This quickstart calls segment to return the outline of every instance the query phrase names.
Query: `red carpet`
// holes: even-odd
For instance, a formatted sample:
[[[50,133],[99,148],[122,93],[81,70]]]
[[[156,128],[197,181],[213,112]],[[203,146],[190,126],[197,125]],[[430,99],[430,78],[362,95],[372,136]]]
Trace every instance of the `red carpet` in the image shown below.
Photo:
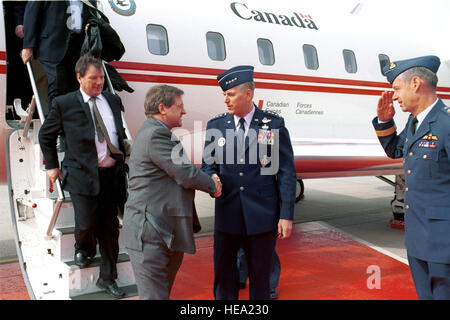
[[[294,230],[290,239],[277,242],[277,249],[281,262],[281,275],[278,289],[280,300],[310,300],[314,299],[323,300],[408,300],[417,298],[408,266],[396,260],[358,242],[340,233],[316,223],[312,222],[294,225]],[[213,283],[213,237],[196,238],[198,252],[194,255],[186,255],[175,282],[171,298],[177,300],[204,300],[213,299],[212,289]],[[24,300],[29,299],[18,263],[0,265],[0,300]],[[369,266],[377,266],[380,275],[378,284],[380,288],[369,289],[367,283],[376,284],[373,271],[368,272]],[[248,299],[248,288],[240,291],[240,299]]]
[[[295,224],[293,233],[290,239],[277,242],[277,249],[281,262],[281,273],[278,290],[280,299],[287,300],[309,300],[313,299],[324,300],[400,300],[417,299],[413,282],[407,265],[366,246],[340,233],[316,223]],[[211,237],[197,239],[197,253],[193,255],[186,255],[175,282],[171,297],[173,299],[213,299],[212,287],[213,283],[213,241]],[[379,267],[379,288],[369,289],[367,283],[369,278],[369,285],[375,285],[373,268],[368,270],[369,265]],[[240,291],[240,299],[248,299],[248,289]]]
[[[0,300],[29,300],[29,296],[25,285],[20,267],[18,263],[12,263],[0,265]]]

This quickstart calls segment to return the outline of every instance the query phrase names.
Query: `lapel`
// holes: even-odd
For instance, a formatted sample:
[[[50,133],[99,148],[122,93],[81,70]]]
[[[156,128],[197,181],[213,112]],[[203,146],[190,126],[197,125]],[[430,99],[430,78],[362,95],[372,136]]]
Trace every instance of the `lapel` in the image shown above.
[[[417,127],[414,135],[411,134],[411,130],[412,120],[413,116],[411,115],[408,122],[408,134],[407,151],[413,146],[416,141],[421,139],[424,135],[430,132],[431,128],[431,124],[436,121],[439,113],[439,109],[442,108],[443,103],[439,98],[439,100],[425,118],[418,128]]]
[[[124,139],[124,136],[122,135],[123,131],[122,128],[121,113],[120,106],[115,103],[115,102],[109,94],[104,91],[105,92],[101,92],[107,101],[113,114],[115,126],[116,126],[116,130],[119,134],[119,139]]]
[[[261,119],[262,121],[262,113],[258,107],[254,106],[255,107],[255,111],[249,126],[249,133],[251,129],[253,131],[252,132],[257,134],[249,134],[245,144],[245,151],[247,152],[248,148],[257,140],[257,136],[259,132],[260,127],[262,124]]]
[[[78,90],[76,93],[77,98],[79,103],[80,103],[81,107],[85,113],[88,120],[90,126],[94,135],[95,135],[95,130],[91,112],[88,103],[85,103],[82,96],[81,92]]]

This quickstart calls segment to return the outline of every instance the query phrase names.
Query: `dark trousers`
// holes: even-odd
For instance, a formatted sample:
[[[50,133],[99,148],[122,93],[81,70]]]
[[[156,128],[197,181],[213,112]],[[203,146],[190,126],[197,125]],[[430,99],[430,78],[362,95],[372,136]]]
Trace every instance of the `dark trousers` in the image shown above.
[[[414,257],[408,256],[408,260],[411,272],[419,299],[422,300],[450,300],[450,264],[444,264],[425,261]]]
[[[281,270],[281,265],[279,257],[275,249],[274,251],[271,268],[270,281],[270,286],[271,290],[278,287]],[[239,274],[239,283],[246,283],[248,276],[248,265],[247,260],[244,249],[242,247],[238,252],[237,262],[237,266]]]
[[[248,268],[250,300],[268,300],[270,297],[270,278],[272,267],[273,253],[275,248],[276,238],[276,231],[253,235],[239,235],[222,232],[215,230],[214,235],[214,295],[217,300],[237,300],[239,291],[239,273],[237,267],[237,254],[241,246],[244,250],[247,258]]]
[[[76,63],[80,56],[80,52],[82,43],[82,35],[73,33],[70,37],[68,49],[63,59],[58,63],[41,60],[39,60],[47,76],[48,86],[47,104],[50,108],[52,104],[52,100],[57,96],[65,94],[79,89],[79,84],[76,78],[75,69]]]
[[[118,243],[119,229],[117,200],[114,196],[115,193],[114,186],[115,177],[114,168],[99,170],[100,186],[100,193],[96,196],[89,196],[71,193],[75,214],[75,252],[83,251],[89,257],[95,256],[96,252],[97,240],[101,256],[100,277],[105,280],[113,280],[117,278],[117,270],[116,265],[118,257],[119,247]]]

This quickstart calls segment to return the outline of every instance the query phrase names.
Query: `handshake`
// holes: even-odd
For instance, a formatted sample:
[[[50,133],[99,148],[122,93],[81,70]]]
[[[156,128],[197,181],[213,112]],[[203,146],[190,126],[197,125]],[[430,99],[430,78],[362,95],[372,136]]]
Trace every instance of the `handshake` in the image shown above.
[[[213,174],[211,177],[215,184],[216,188],[216,193],[213,194],[214,197],[217,198],[221,196],[222,192],[222,184],[218,175],[217,174]]]

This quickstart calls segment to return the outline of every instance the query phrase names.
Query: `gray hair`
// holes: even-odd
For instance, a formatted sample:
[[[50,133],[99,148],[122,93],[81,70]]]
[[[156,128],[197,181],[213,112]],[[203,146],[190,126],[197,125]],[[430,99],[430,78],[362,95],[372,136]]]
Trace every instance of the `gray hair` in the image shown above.
[[[424,80],[431,88],[435,89],[437,88],[438,78],[436,74],[432,71],[424,67],[415,67],[407,70],[401,74],[402,79],[407,82],[408,82],[415,76],[417,76]]]
[[[75,74],[79,73],[83,78],[85,74],[88,67],[92,65],[98,69],[103,70],[103,65],[102,60],[99,59],[87,54],[85,54],[79,58],[75,66]]]
[[[253,99],[254,95],[255,86],[253,81],[251,81],[243,83],[238,86],[240,89],[242,93],[246,90],[249,89],[252,93],[252,97]]]
[[[247,82],[240,84],[241,89],[244,90],[249,89],[253,92],[254,92],[255,86],[253,81],[248,81],[250,82]]]
[[[158,85],[149,89],[146,95],[144,105],[145,113],[146,115],[159,114],[159,105],[162,104],[168,107],[172,106],[175,101],[175,96],[180,96],[184,94],[182,90],[176,87],[167,85]]]

